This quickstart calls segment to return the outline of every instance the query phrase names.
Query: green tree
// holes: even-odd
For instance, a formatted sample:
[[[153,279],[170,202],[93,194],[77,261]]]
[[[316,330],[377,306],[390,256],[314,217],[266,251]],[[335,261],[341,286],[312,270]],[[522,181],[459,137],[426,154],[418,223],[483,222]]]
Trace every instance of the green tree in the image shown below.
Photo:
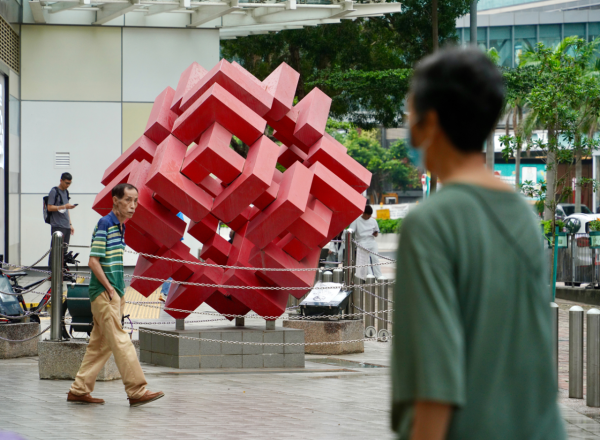
[[[600,87],[596,78],[589,74],[589,66],[593,59],[594,44],[570,36],[554,49],[538,44],[534,51],[525,52],[522,57],[524,67],[531,66],[537,70],[537,78],[526,98],[526,102],[529,112],[524,121],[523,131],[527,136],[535,129],[544,129],[547,133],[547,140],[539,139],[534,143],[535,148],[541,150],[541,156],[546,162],[545,194],[541,194],[540,188],[536,190],[542,198],[544,206],[544,219],[553,221],[552,230],[554,231],[556,204],[571,194],[570,169],[578,157],[589,155],[598,148],[598,142],[585,131],[587,121],[598,118],[600,114]],[[505,139],[505,154],[514,154],[519,144],[517,136]],[[561,175],[557,172],[559,163],[568,164],[567,171]],[[532,194],[534,182],[524,185],[524,191]]]
[[[260,79],[264,78],[284,61],[302,75],[295,94],[301,100],[314,86],[323,87],[333,99],[332,116],[349,120],[357,124],[371,127],[382,124],[390,127],[398,125],[401,120],[402,103],[406,93],[410,71],[415,62],[432,52],[432,0],[409,0],[402,3],[402,12],[383,16],[340,21],[341,23],[310,27],[299,30],[288,30],[273,34],[252,36],[221,42],[221,56],[231,61],[235,60]],[[466,0],[438,0],[438,43],[457,42],[455,26],[456,19],[468,12],[470,3]],[[366,97],[365,85],[373,92],[371,97]]]
[[[408,189],[416,187],[419,183],[417,170],[410,162],[408,155],[408,148],[403,140],[396,142],[387,149],[381,147],[376,130],[361,130],[348,123],[342,123],[330,120],[328,124],[327,131],[348,149],[348,154],[371,172],[373,176],[369,190],[374,197],[375,203],[379,203],[385,190],[386,183],[390,183],[393,188]]]
[[[524,112],[528,96],[532,89],[537,85],[540,80],[538,70],[535,66],[530,65],[526,66],[513,68],[503,68],[503,76],[506,86],[506,104],[504,112],[506,133],[500,140],[504,145],[508,145],[511,138],[509,134],[510,125],[509,122],[512,117],[512,125],[514,132],[514,150],[509,149],[505,152],[505,156],[514,155],[515,161],[515,186],[518,188],[521,183],[520,166],[523,145],[530,145],[528,136],[525,132],[524,121]]]

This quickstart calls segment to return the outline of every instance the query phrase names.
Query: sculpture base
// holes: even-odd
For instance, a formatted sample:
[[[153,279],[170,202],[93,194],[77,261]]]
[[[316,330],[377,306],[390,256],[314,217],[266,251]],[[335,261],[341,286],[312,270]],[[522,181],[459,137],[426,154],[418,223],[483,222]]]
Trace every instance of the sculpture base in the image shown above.
[[[59,342],[49,341],[39,341],[39,371],[40,379],[55,379],[74,380],[83,359],[87,346],[87,341],[63,341]],[[112,355],[97,376],[97,381],[106,381],[122,379],[114,360],[114,356]],[[139,341],[135,340],[133,341],[139,359],[140,354],[139,349]]]
[[[0,359],[5,359],[32,356],[37,356],[38,352],[38,344],[39,338],[35,338],[25,342],[10,342],[0,339]],[[0,337],[5,339],[18,340],[26,339],[36,335],[40,332],[40,323],[29,322],[31,323],[5,324],[0,324]]]
[[[230,369],[253,368],[304,368],[304,350],[302,345],[289,346],[247,345],[199,341],[177,338],[180,336],[245,342],[288,343],[304,343],[304,331],[295,329],[277,328],[273,330],[266,330],[264,326],[245,326],[241,327],[227,326],[194,328],[190,326],[184,330],[178,330],[166,325],[147,327],[140,327],[140,360],[146,363],[180,369],[205,369],[226,368]],[[143,332],[144,329],[173,335],[173,337]]]
[[[284,328],[293,329],[302,329],[304,332],[307,343],[327,342],[339,342],[364,339],[364,324],[362,320],[316,321],[318,320],[284,320],[283,323]],[[347,343],[320,345],[305,345],[305,354],[342,355],[340,354],[364,353],[364,342],[354,342],[352,343]]]

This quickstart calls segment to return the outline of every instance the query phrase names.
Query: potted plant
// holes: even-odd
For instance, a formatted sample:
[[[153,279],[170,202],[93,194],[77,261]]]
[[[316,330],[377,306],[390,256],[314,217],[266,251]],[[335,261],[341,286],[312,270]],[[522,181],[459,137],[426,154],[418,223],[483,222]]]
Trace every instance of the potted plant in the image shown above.
[[[588,223],[589,227],[590,243],[590,248],[595,249],[600,248],[600,218],[596,218],[598,219],[593,220]]]
[[[555,225],[559,228],[559,232],[556,234],[558,241],[558,248],[567,248],[567,237],[564,231],[565,226],[564,222],[560,220],[556,220]],[[542,220],[541,224],[543,227],[545,237],[548,242],[548,247],[552,248],[553,241],[552,226],[552,220]]]

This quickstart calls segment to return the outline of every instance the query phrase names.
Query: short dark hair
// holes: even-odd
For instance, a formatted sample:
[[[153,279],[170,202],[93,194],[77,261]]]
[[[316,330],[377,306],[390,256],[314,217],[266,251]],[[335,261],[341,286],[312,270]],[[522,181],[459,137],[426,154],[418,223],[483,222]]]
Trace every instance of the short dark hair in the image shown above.
[[[373,214],[373,209],[371,205],[367,204],[365,207],[364,214],[371,215]]]
[[[61,174],[61,180],[66,180],[71,181],[72,179],[72,175],[70,173],[66,172]]]
[[[133,189],[137,192],[139,193],[138,189],[135,186],[128,183],[122,183],[117,185],[113,188],[111,193],[112,197],[116,197],[115,196],[119,199],[123,198],[125,194],[125,190],[129,189]]]
[[[441,126],[448,137],[457,149],[464,152],[474,152],[481,151],[485,140],[496,124],[504,104],[504,84],[500,71],[482,51],[476,48],[460,48],[454,47],[439,51],[423,59],[415,69],[411,87],[414,110],[417,114],[417,121],[429,110],[436,111]]]

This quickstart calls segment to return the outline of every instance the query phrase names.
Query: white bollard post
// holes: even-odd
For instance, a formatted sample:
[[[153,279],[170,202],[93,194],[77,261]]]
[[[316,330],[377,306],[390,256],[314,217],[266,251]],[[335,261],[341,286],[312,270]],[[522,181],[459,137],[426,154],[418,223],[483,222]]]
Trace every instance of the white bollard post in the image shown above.
[[[587,382],[586,391],[586,404],[590,407],[600,407],[600,310],[593,308],[587,312],[587,337],[586,376]]]
[[[573,306],[569,312],[569,398],[583,399],[583,344],[584,322],[584,310],[579,306]]]
[[[62,318],[61,314],[62,308],[63,282],[63,261],[64,257],[63,236],[62,232],[55,232],[52,237],[51,276],[51,330],[50,339],[53,341],[61,341],[61,322]]]

